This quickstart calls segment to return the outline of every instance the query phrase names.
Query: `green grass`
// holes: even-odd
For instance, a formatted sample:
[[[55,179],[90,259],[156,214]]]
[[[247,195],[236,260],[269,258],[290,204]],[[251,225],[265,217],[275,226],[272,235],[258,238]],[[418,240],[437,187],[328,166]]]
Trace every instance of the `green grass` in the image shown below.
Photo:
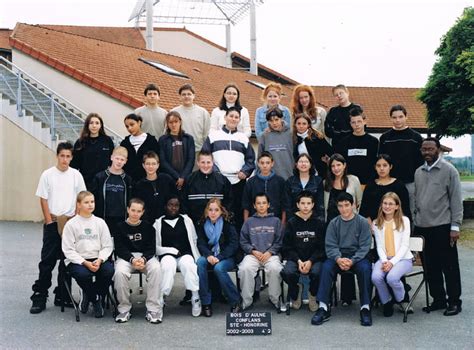
[[[461,181],[465,181],[474,182],[474,175],[465,175],[461,176]]]

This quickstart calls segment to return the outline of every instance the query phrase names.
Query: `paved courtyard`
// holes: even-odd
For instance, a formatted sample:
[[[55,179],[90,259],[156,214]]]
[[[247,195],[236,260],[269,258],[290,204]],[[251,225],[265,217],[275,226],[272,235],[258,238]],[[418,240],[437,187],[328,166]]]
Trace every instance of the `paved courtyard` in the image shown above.
[[[29,315],[31,285],[36,278],[42,238],[41,225],[34,223],[0,222],[0,349],[57,349],[61,348],[76,349],[94,348],[109,349],[189,348],[228,349],[272,348],[278,349],[353,348],[375,348],[474,349],[473,325],[474,321],[474,255],[472,249],[459,247],[463,285],[463,312],[455,317],[444,317],[440,311],[428,315],[422,312],[424,290],[415,301],[415,314],[409,316],[408,323],[402,323],[402,314],[397,313],[390,319],[383,318],[380,310],[374,310],[372,327],[360,327],[358,319],[358,303],[346,308],[338,307],[333,309],[333,315],[330,321],[319,327],[310,326],[311,313],[306,309],[292,312],[291,316],[272,314],[273,334],[269,336],[225,336],[225,316],[228,306],[223,304],[215,304],[213,318],[192,318],[190,307],[179,306],[178,302],[184,291],[182,280],[179,274],[173,294],[167,301],[163,323],[158,325],[148,324],[144,318],[144,296],[137,293],[138,277],[132,277],[135,284],[133,296],[134,306],[132,319],[127,324],[116,324],[108,310],[104,319],[96,319],[91,315],[81,315],[81,322],[76,324],[72,309],[67,309],[63,313],[49,301],[46,310],[38,315]],[[270,311],[265,291],[254,311]],[[77,296],[77,287],[73,284],[74,292]]]

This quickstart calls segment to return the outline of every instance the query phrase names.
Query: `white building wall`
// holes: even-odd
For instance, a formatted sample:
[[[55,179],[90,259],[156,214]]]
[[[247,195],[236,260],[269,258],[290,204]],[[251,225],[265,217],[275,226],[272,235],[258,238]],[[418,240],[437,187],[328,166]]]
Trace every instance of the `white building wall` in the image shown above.
[[[153,39],[154,51],[160,52],[186,58],[226,67],[226,52],[221,50],[214,46],[204,41],[196,39],[195,37],[184,32],[163,31],[155,30]],[[145,31],[142,31],[142,35],[145,36]]]
[[[76,80],[71,77],[56,70],[16,50],[13,50],[13,63],[51,89],[87,113],[95,112],[99,114],[104,120],[106,126],[122,136],[126,136],[127,132],[123,123],[123,118],[134,110],[131,107],[116,100]]]

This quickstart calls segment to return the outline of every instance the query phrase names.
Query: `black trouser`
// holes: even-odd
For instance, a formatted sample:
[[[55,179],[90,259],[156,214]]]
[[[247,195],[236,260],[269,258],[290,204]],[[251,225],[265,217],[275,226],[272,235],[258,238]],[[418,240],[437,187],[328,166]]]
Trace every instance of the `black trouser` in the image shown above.
[[[292,300],[297,300],[299,290],[298,283],[301,274],[298,268],[298,264],[294,261],[288,260],[285,265],[283,269],[280,273],[283,280],[287,283],[288,287],[288,294]],[[310,284],[309,290],[311,295],[316,296],[318,290],[319,284],[319,279],[322,263],[320,262],[315,262],[312,266],[309,272]]]
[[[460,303],[461,289],[461,281],[458,257],[457,246],[450,247],[450,238],[451,224],[425,228],[415,226],[415,233],[424,237],[425,241],[424,251],[422,255],[427,271],[427,278],[431,295],[435,301],[446,302],[446,295],[449,296],[447,300],[449,304],[456,304]],[[444,287],[444,282],[446,282],[446,290]]]
[[[57,222],[54,222],[48,225],[43,225],[43,244],[41,252],[41,259],[39,265],[39,278],[34,283],[32,287],[33,292],[39,292],[45,299],[48,295],[48,290],[51,286],[52,282],[52,272],[56,264],[57,260],[64,256],[63,255],[61,245],[61,237],[58,232]],[[64,274],[64,265],[59,263],[58,284],[60,287],[62,274]],[[68,283],[70,286],[70,277]]]
[[[233,213],[234,217],[234,221],[237,232],[240,232],[241,228],[243,224],[243,216],[242,201],[242,197],[246,181],[241,179],[239,182],[231,186],[232,198],[231,208],[230,208]]]
[[[111,235],[113,238],[118,231],[118,224],[123,221],[125,221],[125,218],[123,217],[105,217],[104,221],[105,221],[109,229]]]

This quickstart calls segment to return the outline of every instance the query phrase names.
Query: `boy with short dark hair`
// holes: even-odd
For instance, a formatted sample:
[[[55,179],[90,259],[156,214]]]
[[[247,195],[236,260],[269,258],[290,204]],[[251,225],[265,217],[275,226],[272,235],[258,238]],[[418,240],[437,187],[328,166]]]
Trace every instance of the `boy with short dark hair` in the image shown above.
[[[301,298],[303,287],[298,281],[301,274],[310,276],[310,285],[308,297],[310,311],[315,312],[317,309],[316,294],[319,286],[319,277],[322,264],[326,258],[325,253],[325,241],[324,223],[313,215],[314,199],[310,192],[303,191],[298,195],[297,204],[298,210],[292,218],[288,221],[283,241],[282,253],[282,257],[288,261],[281,272],[282,279],[288,284],[288,293],[294,309],[299,309],[301,306]]]
[[[160,165],[159,156],[153,151],[148,151],[143,157],[143,167],[146,173],[146,177],[137,182],[134,187],[134,196],[143,200],[145,204],[144,208],[145,210],[143,218],[145,220],[152,224],[161,216],[164,215],[164,208],[167,201],[171,196],[175,195],[176,189],[175,182],[170,175],[158,171]]]
[[[251,306],[255,287],[255,277],[260,267],[263,267],[269,282],[269,294],[270,302],[277,308],[279,308],[281,292],[280,287],[281,278],[280,273],[282,266],[280,260],[279,254],[282,244],[283,235],[281,221],[276,217],[268,213],[270,206],[269,198],[267,194],[263,193],[257,193],[254,199],[254,204],[256,213],[245,222],[242,227],[240,239],[240,245],[242,249],[246,254],[239,266],[238,273],[241,285],[242,307],[245,309]]]
[[[140,199],[136,198],[132,198],[129,203],[127,210],[128,216],[127,220],[118,224],[118,233],[115,239],[115,249],[117,256],[114,279],[118,302],[118,314],[115,319],[116,322],[121,323],[127,322],[131,316],[130,285],[129,283],[132,272],[137,271],[144,273],[147,277],[146,318],[150,323],[161,323],[163,315],[163,307],[159,301],[161,292],[161,269],[160,264],[156,256],[156,232],[152,225],[146,221],[141,221],[144,211],[145,203]]]
[[[43,233],[43,244],[41,252],[41,260],[39,264],[39,277],[32,286],[33,294],[31,297],[32,305],[30,309],[30,313],[35,314],[42,312],[46,307],[46,300],[48,296],[48,290],[51,285],[52,271],[56,264],[58,257],[62,255],[61,246],[61,237],[63,228],[68,219],[74,216],[76,211],[76,197],[79,192],[86,190],[85,184],[82,175],[75,169],[69,166],[72,159],[73,146],[68,142],[58,143],[56,155],[57,159],[57,165],[44,171],[40,178],[36,194],[40,199],[40,203],[44,218]],[[60,306],[60,301],[58,293],[56,293],[54,304]],[[58,288],[60,285],[60,275],[62,271],[58,275]],[[72,307],[72,300],[68,302]],[[60,264],[60,269],[64,268]]]
[[[141,130],[154,136],[158,139],[165,133],[165,119],[167,111],[159,106],[158,103],[160,99],[160,91],[159,87],[154,84],[148,84],[145,88],[144,92],[145,100],[145,105],[136,109],[135,109],[134,113],[137,115],[142,117],[142,121]]]
[[[352,271],[356,274],[359,288],[361,309],[360,310],[360,321],[362,326],[372,326],[372,320],[370,306],[371,286],[371,277],[372,269],[371,262],[366,258],[372,243],[370,228],[367,220],[358,214],[354,214],[354,200],[351,194],[344,192],[337,197],[337,204],[340,215],[333,219],[329,224],[326,232],[325,245],[327,260],[323,263],[320,276],[320,284],[316,298],[320,301],[319,308],[314,315],[311,321],[312,325],[320,325],[329,319],[331,315],[330,309],[331,293],[333,282],[337,274],[347,271]]]
[[[113,151],[111,158],[111,164],[109,168],[96,174],[93,180],[91,191],[94,195],[95,199],[95,207],[94,214],[98,217],[104,219],[108,226],[111,236],[114,237],[117,230],[117,224],[126,219],[126,209],[129,198],[132,192],[132,178],[124,172],[123,168],[127,161],[128,153],[127,149],[121,146],[117,146]]]

